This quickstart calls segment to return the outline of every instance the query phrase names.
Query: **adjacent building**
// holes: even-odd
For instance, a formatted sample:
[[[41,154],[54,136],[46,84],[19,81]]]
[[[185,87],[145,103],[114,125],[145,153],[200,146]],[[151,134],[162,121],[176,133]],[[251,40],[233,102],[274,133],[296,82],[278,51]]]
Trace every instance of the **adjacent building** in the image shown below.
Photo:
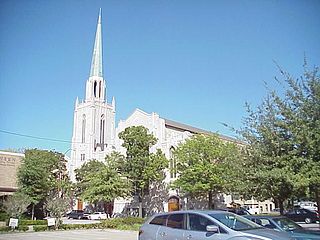
[[[16,153],[7,151],[0,151],[0,195],[2,199],[5,196],[11,195],[18,189],[17,184],[17,176],[18,168],[20,167],[23,157],[24,159],[24,154],[20,153]]]

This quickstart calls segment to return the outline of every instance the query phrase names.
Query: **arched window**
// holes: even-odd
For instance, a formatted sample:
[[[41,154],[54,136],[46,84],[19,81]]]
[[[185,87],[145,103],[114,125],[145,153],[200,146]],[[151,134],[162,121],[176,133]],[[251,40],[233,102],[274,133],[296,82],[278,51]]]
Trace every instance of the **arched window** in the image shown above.
[[[101,80],[99,83],[99,98],[101,98]]]
[[[102,149],[104,145],[104,140],[105,136],[104,138],[105,132],[105,119],[104,115],[101,115],[100,126],[100,144],[102,145]]]
[[[96,92],[97,94],[96,90],[97,92],[97,82],[95,80],[94,85],[94,97],[96,97]]]
[[[82,141],[80,142],[85,143],[85,137],[86,123],[86,116],[87,115],[83,114],[82,119]]]
[[[170,163],[169,161],[170,178],[176,178],[177,176],[176,160],[174,157],[173,152],[175,150],[174,147],[171,147],[169,151],[169,159]]]

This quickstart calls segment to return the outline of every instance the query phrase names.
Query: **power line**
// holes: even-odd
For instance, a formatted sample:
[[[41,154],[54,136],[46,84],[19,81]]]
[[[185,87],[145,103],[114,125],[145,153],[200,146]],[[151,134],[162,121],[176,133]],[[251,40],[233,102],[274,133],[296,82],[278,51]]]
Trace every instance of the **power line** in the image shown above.
[[[35,136],[29,135],[13,132],[2,130],[0,130],[0,132],[7,134],[23,137],[31,138],[41,140],[52,141],[57,142],[72,143],[71,141],[57,139],[42,137]]]
[[[2,133],[3,133],[16,136],[25,137],[35,139],[49,141],[59,142],[66,143],[73,143],[88,144],[92,144],[90,143],[74,142],[65,140],[49,138],[45,137],[42,137],[30,135],[19,133],[9,131],[1,130],[0,131]]]

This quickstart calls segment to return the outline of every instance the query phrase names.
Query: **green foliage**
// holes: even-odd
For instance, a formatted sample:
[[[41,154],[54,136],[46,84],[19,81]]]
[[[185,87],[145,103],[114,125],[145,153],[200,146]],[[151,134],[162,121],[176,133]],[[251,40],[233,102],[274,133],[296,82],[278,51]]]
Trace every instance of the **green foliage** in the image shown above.
[[[78,192],[78,196],[80,196],[87,201],[91,203],[96,203],[100,201],[104,201],[109,202],[113,201],[116,197],[125,197],[129,194],[130,190],[130,182],[118,172],[114,165],[108,165],[102,162],[94,160],[86,163],[80,168],[76,170],[76,177],[78,181],[77,186]]]
[[[305,71],[302,77],[298,79],[294,79],[290,74],[280,69],[281,76],[283,77],[283,81],[277,80],[286,87],[283,97],[274,91],[270,91],[267,97],[255,111],[247,107],[248,116],[245,119],[244,126],[239,132],[245,141],[249,144],[244,162],[247,168],[242,171],[242,177],[244,182],[248,182],[248,191],[254,196],[262,199],[273,198],[282,210],[284,201],[290,197],[299,198],[305,196],[308,192],[312,196],[320,203],[320,176],[319,178],[320,162],[320,80],[318,69],[308,70],[305,64]]]
[[[9,219],[10,217],[10,215],[8,213],[4,212],[0,212],[0,221],[5,221]]]
[[[229,174],[229,164],[237,154],[237,148],[234,144],[223,141],[215,135],[194,135],[174,151],[174,157],[177,162],[177,167],[179,178],[171,185],[175,188],[180,188],[182,192],[197,196],[208,195],[208,207],[212,208],[212,198],[213,194],[227,190],[227,177]]]
[[[47,224],[47,220],[20,220],[19,223],[19,225],[27,226],[30,225],[45,225]]]
[[[47,225],[35,225],[34,227],[33,225],[33,230],[36,232],[45,231],[49,230],[49,229]]]
[[[30,149],[25,151],[25,156],[20,167],[18,171],[18,181],[19,191],[26,195],[31,199],[31,203],[35,206],[37,204],[45,201],[46,197],[50,194],[54,193],[62,195],[66,194],[71,189],[70,187],[71,185],[66,172],[66,162],[63,155],[61,153],[50,151],[34,149]]]
[[[148,133],[148,131],[145,127],[141,126],[134,126],[127,128],[119,134],[119,138],[123,140],[122,146],[126,149],[126,157],[120,159],[121,166],[119,169],[132,183],[133,189],[132,194],[138,196],[139,200],[139,216],[142,217],[142,202],[143,198],[148,191],[150,184],[158,181],[162,181],[164,177],[164,170],[168,165],[168,161],[160,150],[157,150],[156,153],[150,153],[150,148],[157,143],[157,139],[153,135]]]
[[[130,191],[130,183],[127,179],[122,177],[118,172],[111,168],[106,165],[100,168],[98,172],[88,174],[85,178],[86,179],[88,188],[84,192],[82,196],[86,200],[91,203],[95,203],[101,201],[109,202],[113,201],[116,197],[125,197],[129,195]]]
[[[31,200],[30,199],[27,195],[20,192],[17,192],[12,195],[13,196],[8,196],[8,198],[3,202],[3,206],[7,214],[11,217],[18,218],[26,211],[28,206],[31,204]]]
[[[8,226],[0,226],[0,232],[8,232],[12,230],[12,228]]]
[[[89,174],[98,172],[103,166],[104,168],[104,163],[96,160],[92,160],[90,161],[85,163],[79,168],[75,170],[76,177],[77,183],[75,187],[76,191],[75,192],[76,196],[80,196],[90,187],[88,184],[88,180],[87,178]]]

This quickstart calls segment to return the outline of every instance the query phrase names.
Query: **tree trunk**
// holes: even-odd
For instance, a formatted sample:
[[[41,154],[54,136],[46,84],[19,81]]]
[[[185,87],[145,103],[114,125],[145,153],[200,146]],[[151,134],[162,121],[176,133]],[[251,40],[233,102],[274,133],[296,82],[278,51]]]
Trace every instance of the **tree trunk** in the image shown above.
[[[139,217],[142,218],[143,217],[142,206],[142,197],[140,196],[138,197],[139,201]]]
[[[318,210],[317,208],[319,215],[320,213],[320,189],[318,188],[316,188],[315,191],[315,199],[317,204]]]
[[[35,204],[33,202],[32,206],[32,210],[31,215],[32,213],[31,219],[34,220],[34,214]]]
[[[284,209],[283,200],[279,199],[278,200],[280,211],[280,215],[283,215],[284,213]]]
[[[213,209],[213,203],[212,205],[213,199],[213,192],[210,190],[208,193],[208,209]]]

